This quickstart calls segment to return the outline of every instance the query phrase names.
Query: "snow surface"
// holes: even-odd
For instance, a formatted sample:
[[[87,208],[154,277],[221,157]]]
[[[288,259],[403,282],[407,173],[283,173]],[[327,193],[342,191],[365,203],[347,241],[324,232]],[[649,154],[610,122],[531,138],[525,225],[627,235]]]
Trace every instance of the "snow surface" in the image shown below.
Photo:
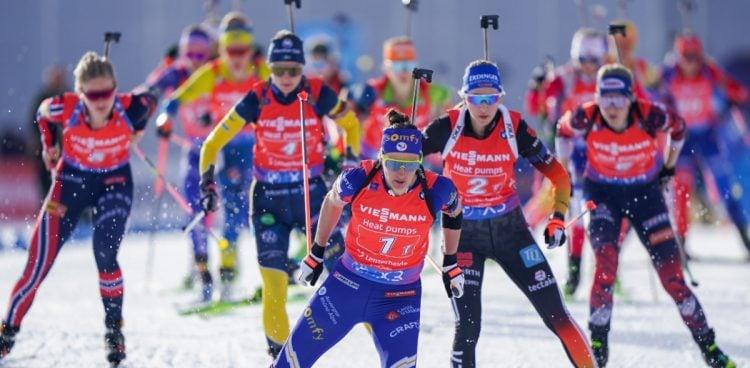
[[[221,317],[178,316],[175,306],[195,299],[197,295],[177,291],[182,278],[186,273],[189,256],[188,238],[178,233],[160,233],[156,238],[153,278],[148,289],[146,283],[148,235],[131,234],[125,239],[119,257],[126,283],[124,314],[128,356],[122,367],[265,367],[270,363],[261,326],[260,306],[241,308]],[[0,367],[106,367],[103,346],[103,311],[99,297],[97,273],[90,244],[67,244],[40,290],[17,338],[14,350],[0,363]],[[681,321],[675,306],[658,284],[654,290],[650,279],[657,280],[642,246],[631,235],[621,256],[620,277],[624,291],[616,302],[610,344],[610,367],[704,367],[698,350]],[[745,252],[731,227],[697,228],[690,235],[693,252],[703,261],[692,263],[693,272],[702,284],[695,290],[716,332],[719,344],[742,368],[750,365],[750,264],[744,262]],[[476,354],[479,367],[567,367],[569,363],[557,339],[542,323],[529,303],[496,265],[488,265],[485,277],[483,327]],[[453,314],[437,273],[427,269],[422,280],[424,289],[419,347],[419,367],[448,367],[453,331]],[[373,343],[364,328],[356,327],[349,335],[318,361],[317,367],[376,367],[380,364]],[[26,257],[22,252],[0,252],[0,304],[5,307],[13,284],[22,270]],[[241,284],[247,291],[259,284],[254,248],[246,233],[241,243],[243,270]],[[585,330],[588,311],[586,303],[592,263],[590,251],[584,260],[584,278],[578,301],[569,302],[567,307]],[[545,251],[561,283],[564,278],[565,250]],[[297,303],[288,306],[292,326],[305,303]]]

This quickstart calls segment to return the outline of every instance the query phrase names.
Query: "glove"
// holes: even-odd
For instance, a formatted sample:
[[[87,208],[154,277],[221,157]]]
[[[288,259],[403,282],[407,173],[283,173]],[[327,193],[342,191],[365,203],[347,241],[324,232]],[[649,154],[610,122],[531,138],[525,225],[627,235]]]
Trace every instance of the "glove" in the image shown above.
[[[47,170],[50,171],[55,168],[60,157],[60,150],[56,145],[51,147],[43,148],[42,155],[43,161]]]
[[[172,122],[167,113],[160,113],[156,120],[156,124],[157,134],[160,138],[167,139],[169,138],[172,132]]]
[[[218,208],[218,197],[217,186],[214,180],[214,167],[212,164],[207,171],[202,174],[200,182],[200,189],[201,195],[200,202],[202,209],[206,212],[215,212]]]
[[[543,65],[538,65],[532,70],[530,78],[528,82],[528,88],[534,90],[538,89],[546,79],[546,71]]]
[[[203,112],[205,113],[201,114],[198,120],[204,127],[208,127],[212,125],[213,124],[213,120],[211,114],[208,112]]]
[[[463,272],[457,263],[457,259],[456,254],[449,255],[445,254],[443,259],[442,276],[443,281],[446,293],[449,298],[453,297],[457,298],[461,298],[464,293],[464,289],[465,277]]]
[[[356,168],[358,166],[359,162],[358,158],[353,153],[351,147],[347,147],[346,150],[346,154],[343,161],[342,166],[342,171],[344,171],[348,169]]]
[[[556,211],[551,217],[544,231],[544,239],[548,249],[551,249],[562,246],[566,240],[564,219],[564,215]]]
[[[662,189],[666,188],[672,178],[675,174],[675,169],[674,167],[670,168],[663,166],[658,175],[659,184]]]
[[[308,286],[314,286],[323,270],[323,260],[325,248],[314,242],[310,251],[301,263],[298,275],[298,280],[299,282]]]

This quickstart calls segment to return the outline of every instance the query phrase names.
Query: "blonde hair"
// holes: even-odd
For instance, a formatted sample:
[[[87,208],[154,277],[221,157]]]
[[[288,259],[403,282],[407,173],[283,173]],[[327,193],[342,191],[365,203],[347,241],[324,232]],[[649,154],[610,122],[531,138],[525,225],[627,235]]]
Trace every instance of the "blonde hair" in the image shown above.
[[[111,78],[114,82],[115,78],[114,69],[111,63],[104,57],[99,55],[95,52],[89,51],[82,56],[74,70],[75,84],[75,90],[78,92],[82,92],[82,85],[92,79],[100,77],[106,77]]]

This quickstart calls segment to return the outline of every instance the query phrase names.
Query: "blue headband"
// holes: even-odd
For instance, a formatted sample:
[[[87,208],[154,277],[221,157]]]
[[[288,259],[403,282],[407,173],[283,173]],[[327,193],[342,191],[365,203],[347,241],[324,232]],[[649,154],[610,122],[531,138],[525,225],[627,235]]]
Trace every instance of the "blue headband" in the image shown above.
[[[382,153],[409,153],[421,155],[422,151],[422,136],[421,132],[415,129],[393,128],[384,129],[381,145],[382,149]]]
[[[632,96],[632,81],[628,78],[626,76],[614,74],[610,74],[602,77],[597,86],[597,90],[600,96],[607,93],[616,93],[628,96]]]
[[[303,43],[301,39],[295,35],[289,34],[274,40],[273,39],[268,51],[268,63],[271,63],[279,61],[290,61],[305,64],[305,60],[303,48]]]
[[[499,70],[494,64],[480,64],[478,65],[470,66],[466,68],[463,78],[463,83],[461,92],[466,93],[474,89],[488,87],[496,89],[500,92],[504,92]]]

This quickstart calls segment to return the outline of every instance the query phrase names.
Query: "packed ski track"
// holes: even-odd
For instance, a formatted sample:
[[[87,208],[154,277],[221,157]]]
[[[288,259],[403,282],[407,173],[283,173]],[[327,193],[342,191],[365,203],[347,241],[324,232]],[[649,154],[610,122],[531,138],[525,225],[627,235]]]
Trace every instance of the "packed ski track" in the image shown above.
[[[125,332],[128,356],[121,367],[264,367],[270,364],[261,324],[261,310],[259,305],[241,307],[223,315],[208,317],[178,315],[178,308],[197,299],[197,292],[180,291],[181,282],[187,271],[190,250],[187,238],[180,233],[161,233],[156,236],[153,273],[150,283],[146,278],[148,234],[129,234],[123,243],[119,257],[125,279]],[[0,363],[0,367],[106,367],[102,327],[103,311],[99,297],[97,273],[89,240],[67,243],[40,291],[10,354]],[[622,251],[619,276],[623,290],[616,295],[610,343],[610,367],[705,367],[698,350],[681,320],[675,306],[660,286],[642,245],[631,234]],[[712,228],[696,226],[690,235],[690,248],[699,261],[690,264],[701,286],[695,289],[717,334],[717,343],[742,367],[750,366],[750,311],[750,264],[745,262],[745,251],[730,226]],[[566,367],[570,365],[556,337],[546,329],[530,304],[497,265],[489,264],[486,270],[483,300],[483,325],[477,351],[477,364],[481,367]],[[427,267],[423,275],[423,297],[418,365],[424,367],[448,367],[453,336],[453,313],[437,274]],[[378,356],[370,336],[362,326],[357,326],[317,362],[317,367],[379,367]],[[6,305],[13,283],[22,270],[26,257],[22,251],[0,253],[0,304]],[[246,296],[260,284],[254,247],[248,234],[243,234],[240,247],[242,267],[240,285],[242,297]],[[584,330],[588,314],[588,287],[591,283],[593,259],[587,248],[583,267],[582,284],[575,301],[568,301],[568,308]],[[565,276],[565,248],[546,252],[561,286]],[[295,302],[288,306],[291,323],[295,323],[305,303]]]

